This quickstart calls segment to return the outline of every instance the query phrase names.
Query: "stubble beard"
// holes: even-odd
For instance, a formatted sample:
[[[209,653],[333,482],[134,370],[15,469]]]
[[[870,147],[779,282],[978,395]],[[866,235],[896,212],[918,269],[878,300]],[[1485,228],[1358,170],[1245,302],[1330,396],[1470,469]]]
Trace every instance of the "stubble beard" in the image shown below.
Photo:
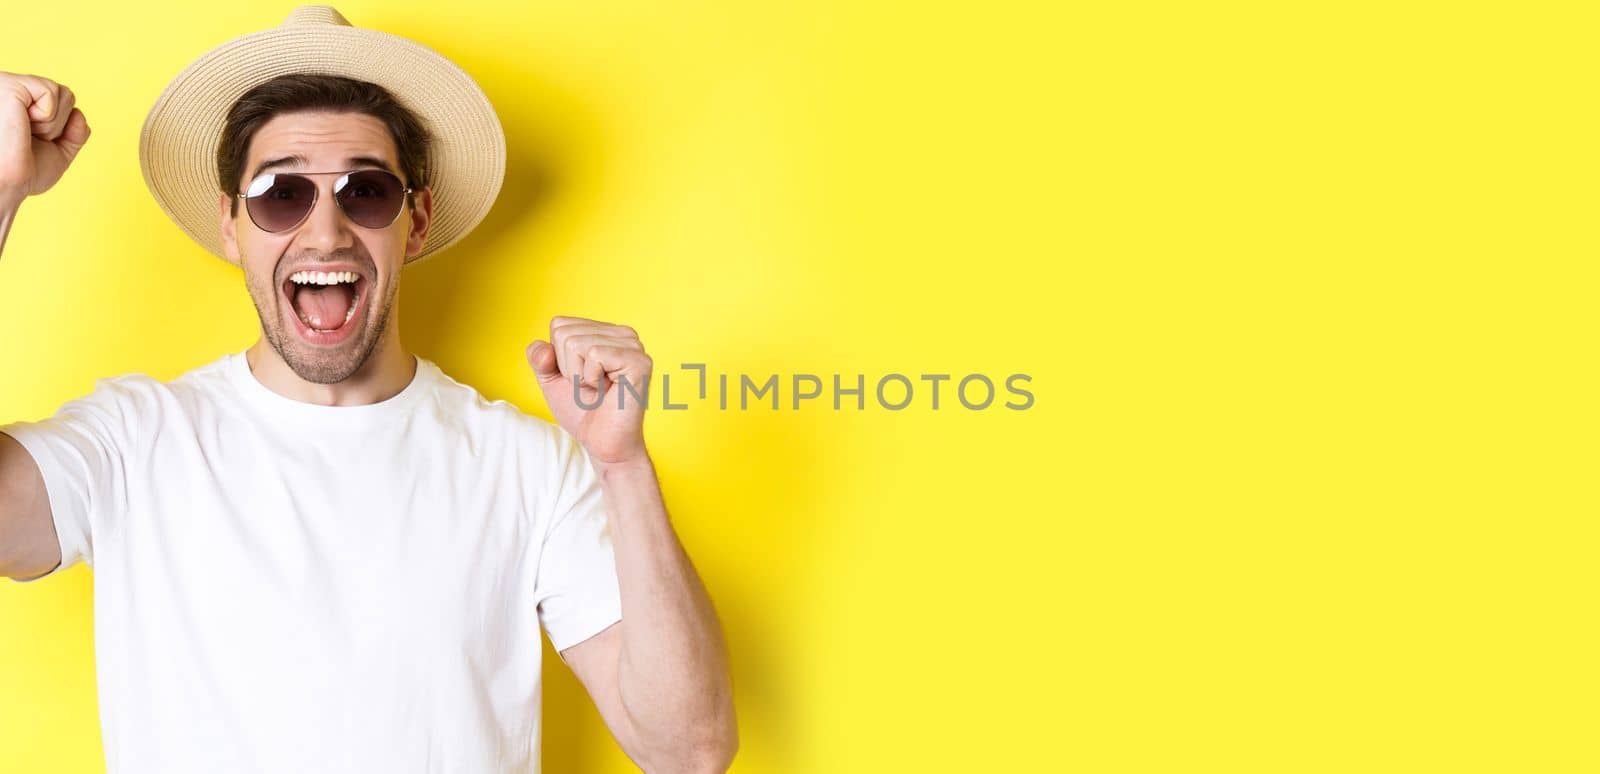
[[[291,301],[284,297],[279,287],[270,282],[263,284],[258,276],[248,276],[247,284],[266,340],[295,374],[305,381],[320,384],[334,384],[346,380],[363,366],[381,343],[389,321],[393,303],[397,294],[398,283],[387,283],[381,305],[373,305],[373,299],[368,300],[368,309],[377,308],[375,317],[370,316],[359,339],[352,339],[331,350],[316,348],[301,341],[294,331],[286,329],[282,314],[295,314]],[[263,299],[271,299],[270,303],[264,303]]]

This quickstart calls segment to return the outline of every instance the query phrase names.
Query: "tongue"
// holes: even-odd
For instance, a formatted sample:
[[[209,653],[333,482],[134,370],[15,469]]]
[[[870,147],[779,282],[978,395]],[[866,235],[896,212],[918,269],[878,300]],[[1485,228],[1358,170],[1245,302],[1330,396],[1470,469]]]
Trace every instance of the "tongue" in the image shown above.
[[[295,293],[294,304],[301,313],[304,320],[309,321],[310,327],[320,330],[332,330],[341,327],[352,302],[354,289],[347,282],[338,284],[317,286],[315,285],[299,286]]]

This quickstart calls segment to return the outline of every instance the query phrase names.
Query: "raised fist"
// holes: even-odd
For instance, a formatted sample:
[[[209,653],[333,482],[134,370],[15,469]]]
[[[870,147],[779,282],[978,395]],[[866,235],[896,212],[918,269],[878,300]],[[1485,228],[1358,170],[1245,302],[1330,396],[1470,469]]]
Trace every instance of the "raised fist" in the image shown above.
[[[0,72],[0,202],[17,201],[24,197],[43,193],[57,182],[89,138],[90,130],[83,112],[76,107],[74,94],[67,86],[37,76]]]

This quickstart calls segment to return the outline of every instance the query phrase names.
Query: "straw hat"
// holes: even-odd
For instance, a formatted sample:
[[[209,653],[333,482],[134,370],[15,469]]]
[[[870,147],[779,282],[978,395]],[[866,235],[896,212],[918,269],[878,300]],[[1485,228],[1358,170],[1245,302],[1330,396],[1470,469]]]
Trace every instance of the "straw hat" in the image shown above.
[[[145,182],[164,211],[190,237],[217,256],[228,260],[220,235],[217,210],[216,153],[227,112],[242,94],[268,80],[284,74],[322,74],[343,76],[379,84],[419,117],[435,137],[429,163],[434,201],[434,219],[424,249],[407,263],[414,263],[446,248],[469,233],[488,213],[501,187],[506,159],[505,138],[496,113],[481,88],[459,66],[425,46],[397,36],[353,26],[331,6],[304,6],[295,9],[281,26],[234,39],[206,53],[176,76],[152,107],[141,133],[140,158]]]

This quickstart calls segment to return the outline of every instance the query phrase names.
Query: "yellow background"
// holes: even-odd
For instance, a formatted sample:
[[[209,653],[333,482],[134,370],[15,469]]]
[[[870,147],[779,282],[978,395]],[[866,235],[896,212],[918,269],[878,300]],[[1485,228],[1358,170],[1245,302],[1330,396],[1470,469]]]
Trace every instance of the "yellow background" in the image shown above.
[[[546,416],[521,350],[558,313],[634,324],[663,374],[693,361],[725,374],[1031,373],[1032,410],[929,409],[785,410],[652,412],[646,427],[678,529],[711,589],[731,638],[746,772],[1015,771],[1596,771],[1596,325],[1596,18],[1576,3],[806,3],[389,2],[341,3],[353,22],[422,40],[473,72],[502,113],[511,152],[505,191],[486,223],[461,245],[405,273],[401,309],[406,342],[459,379]],[[258,328],[238,272],[187,242],[147,195],[137,167],[137,133],[149,106],[174,73],[217,42],[281,21],[289,3],[11,3],[0,28],[0,69],[43,74],[73,86],[96,134],[58,189],[25,203],[0,266],[0,420],[43,417],[103,376],[139,370],[165,379],[252,343]],[[81,568],[34,585],[0,584],[0,770],[90,772],[102,767],[92,669],[91,573]],[[570,674],[552,658],[546,668],[546,765],[550,771],[631,771]]]

